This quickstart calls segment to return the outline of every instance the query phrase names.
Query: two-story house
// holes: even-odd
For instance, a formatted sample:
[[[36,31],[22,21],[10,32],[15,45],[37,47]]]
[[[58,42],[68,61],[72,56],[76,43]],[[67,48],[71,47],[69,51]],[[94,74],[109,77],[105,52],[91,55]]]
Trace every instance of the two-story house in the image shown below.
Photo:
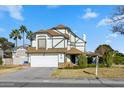
[[[85,51],[86,42],[85,35],[83,39],[79,37],[74,33],[72,32],[70,28],[63,25],[59,25],[57,26],[47,30],[40,30],[36,32],[34,32],[33,36],[32,45],[27,49],[28,59],[29,63],[30,61],[31,67],[57,67],[61,64],[68,63],[66,62],[73,64],[77,64],[78,60],[78,56]]]

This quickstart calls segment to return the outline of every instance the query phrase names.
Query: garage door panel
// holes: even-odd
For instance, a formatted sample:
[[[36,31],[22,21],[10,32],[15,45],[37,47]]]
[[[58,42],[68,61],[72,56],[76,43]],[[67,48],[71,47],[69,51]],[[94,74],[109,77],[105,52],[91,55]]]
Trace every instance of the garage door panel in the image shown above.
[[[48,55],[42,56],[44,55],[39,56],[41,55],[37,55],[35,56],[31,56],[31,67],[58,67],[58,56],[56,55]]]

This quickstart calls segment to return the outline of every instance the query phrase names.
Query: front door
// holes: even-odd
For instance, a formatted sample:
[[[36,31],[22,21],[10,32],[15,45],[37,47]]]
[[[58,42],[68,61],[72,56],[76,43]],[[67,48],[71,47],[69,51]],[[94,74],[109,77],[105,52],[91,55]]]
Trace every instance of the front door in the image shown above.
[[[71,61],[74,65],[75,63],[75,55],[71,55]]]

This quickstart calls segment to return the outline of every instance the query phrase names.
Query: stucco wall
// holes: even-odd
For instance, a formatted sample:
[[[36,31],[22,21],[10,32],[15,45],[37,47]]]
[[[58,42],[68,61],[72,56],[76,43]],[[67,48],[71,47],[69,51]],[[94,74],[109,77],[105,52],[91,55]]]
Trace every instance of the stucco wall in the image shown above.
[[[55,48],[65,48],[69,47],[68,43],[69,45],[68,41],[67,43],[67,39],[63,40],[65,38],[62,36],[57,36],[51,37],[50,35],[44,34],[37,34],[36,36],[36,40],[33,40],[32,43],[32,47],[34,47],[38,48],[37,45],[38,47],[37,40],[41,38],[43,37],[41,36],[45,36],[46,38],[46,48],[52,48],[52,39],[53,41],[53,48],[55,46]],[[74,36],[71,32],[67,31],[66,31],[66,35],[68,33],[70,40],[68,40],[69,41],[73,43],[74,45],[70,47],[75,47],[75,40],[77,43],[76,44],[76,48],[82,51],[83,53],[85,48],[85,47],[84,43],[85,45],[85,42],[79,38]],[[65,31],[66,30],[61,30],[63,29],[59,30],[59,31],[64,33]],[[59,43],[62,39],[63,41],[60,43]],[[59,44],[57,46],[54,45]],[[65,45],[64,43],[65,41]]]
[[[71,62],[70,57],[70,55],[67,55],[66,57],[66,61],[69,62]]]
[[[12,58],[3,58],[2,61],[3,61],[3,65],[8,65],[13,64],[13,62]]]
[[[26,50],[24,49],[17,49],[16,52],[13,53],[13,64],[24,64],[24,61],[28,61],[28,56],[27,58]]]
[[[36,47],[36,40],[33,40],[32,43],[32,47]]]

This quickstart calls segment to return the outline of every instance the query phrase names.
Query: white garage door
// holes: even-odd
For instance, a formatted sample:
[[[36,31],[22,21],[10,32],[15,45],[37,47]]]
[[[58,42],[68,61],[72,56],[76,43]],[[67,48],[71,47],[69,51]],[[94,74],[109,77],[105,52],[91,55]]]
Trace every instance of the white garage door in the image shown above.
[[[32,55],[31,58],[31,67],[58,67],[58,56],[56,55],[43,55],[45,56],[41,55]]]

